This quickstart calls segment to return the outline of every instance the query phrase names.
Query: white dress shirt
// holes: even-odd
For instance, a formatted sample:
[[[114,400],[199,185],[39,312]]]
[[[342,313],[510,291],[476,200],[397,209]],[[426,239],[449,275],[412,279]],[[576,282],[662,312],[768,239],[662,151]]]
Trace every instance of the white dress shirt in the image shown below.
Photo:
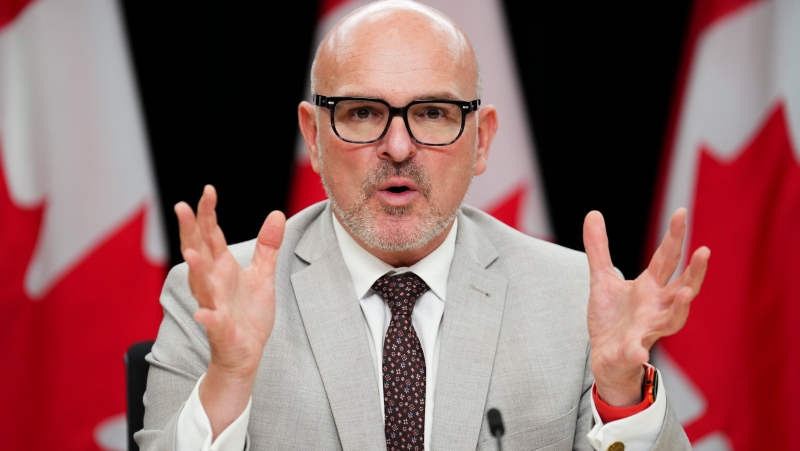
[[[380,277],[388,273],[398,274],[411,271],[423,279],[430,289],[417,300],[412,315],[412,323],[419,337],[425,358],[427,375],[426,388],[426,409],[424,435],[425,449],[430,451],[432,421],[435,411],[434,401],[441,335],[441,326],[446,298],[447,279],[455,250],[455,241],[458,224],[456,220],[444,242],[436,249],[413,266],[396,268],[389,265],[368,252],[352,239],[334,215],[333,220],[334,229],[343,258],[350,274],[357,298],[363,312],[377,377],[381,405],[383,405],[382,362],[383,343],[391,318],[390,308],[370,287]],[[210,422],[199,398],[199,386],[204,376],[198,381],[179,415],[176,436],[176,449],[180,451],[240,451],[244,449],[252,399],[248,403],[246,410],[213,441]],[[624,443],[627,450],[648,450],[652,448],[660,431],[666,411],[666,398],[659,376],[658,398],[654,404],[641,413],[603,425],[592,400],[592,409],[596,424],[586,437],[595,450],[605,450],[611,444],[618,441]]]

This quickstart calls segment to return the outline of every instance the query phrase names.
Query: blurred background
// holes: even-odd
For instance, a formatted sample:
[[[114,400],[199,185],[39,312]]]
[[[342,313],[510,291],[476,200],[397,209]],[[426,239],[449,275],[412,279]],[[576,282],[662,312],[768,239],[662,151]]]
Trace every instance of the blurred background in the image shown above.
[[[161,315],[157,297],[167,269],[181,261],[173,204],[182,200],[195,205],[205,184],[215,184],[219,195],[218,218],[230,244],[254,238],[268,212],[277,209],[291,213],[319,197],[318,182],[309,176],[298,143],[296,105],[307,97],[309,62],[321,32],[362,1],[297,0],[276,6],[267,2],[88,0],[0,0],[0,269],[0,313],[10,324],[0,335],[10,345],[0,355],[12,370],[0,372],[0,434],[18,449],[125,449],[124,350],[133,342],[155,338]],[[800,36],[792,24],[800,15],[799,1],[695,0],[577,4],[563,1],[431,0],[465,27],[483,62],[484,102],[499,106],[500,136],[511,137],[495,146],[488,165],[499,169],[478,178],[468,199],[524,232],[582,251],[582,220],[594,208],[605,215],[613,262],[630,279],[642,272],[675,207],[689,207],[689,249],[705,244],[712,248],[711,268],[686,327],[653,352],[677,412],[696,450],[789,448],[791,420],[800,412],[800,395],[775,389],[792,386],[800,375],[800,283],[795,280],[800,266],[800,176],[798,140]],[[519,181],[519,191],[500,192],[508,180]]]

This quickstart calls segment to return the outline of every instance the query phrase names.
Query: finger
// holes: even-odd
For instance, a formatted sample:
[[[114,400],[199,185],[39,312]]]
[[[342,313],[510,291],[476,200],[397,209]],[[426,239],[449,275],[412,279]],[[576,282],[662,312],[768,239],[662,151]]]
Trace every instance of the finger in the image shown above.
[[[180,250],[182,252],[191,247],[197,247],[200,242],[199,234],[195,227],[196,223],[196,219],[194,213],[189,205],[184,202],[178,202],[174,207],[174,211],[178,220],[180,244]]]
[[[214,308],[214,304],[213,300],[214,290],[213,286],[208,276],[210,263],[203,258],[199,252],[194,249],[190,248],[183,252],[184,259],[189,267],[188,280],[192,294],[198,302],[201,307]]]
[[[197,216],[197,223],[204,242],[208,245],[212,255],[216,257],[227,249],[227,244],[221,229],[218,225],[215,208],[217,203],[217,194],[215,188],[211,185],[206,185],[198,205]]]
[[[218,309],[199,308],[194,315],[194,319],[205,327],[209,343],[212,347],[212,354],[214,354],[214,343],[220,341],[230,341],[232,329],[235,328],[230,311],[226,309],[223,304]]]
[[[688,266],[681,275],[674,283],[690,287],[694,296],[698,294],[703,281],[706,274],[710,257],[710,250],[707,246],[702,246],[693,253]]]
[[[688,318],[691,304],[697,294],[688,286],[682,286],[672,296],[669,301],[669,307],[661,313],[661,317],[645,335],[642,340],[642,344],[649,350],[656,341],[662,337],[672,335],[678,332],[685,324]]]
[[[208,338],[209,336],[209,341],[213,341],[214,337],[223,334],[221,330],[223,327],[224,321],[221,317],[221,312],[207,308],[200,307],[194,314],[194,319],[205,327]]]
[[[597,211],[592,211],[587,214],[584,222],[583,235],[584,246],[588,259],[591,273],[613,271],[613,266],[609,252],[608,241],[605,224],[602,214]]]
[[[256,247],[251,264],[255,267],[261,267],[267,270],[270,274],[274,272],[278,252],[283,239],[285,228],[286,219],[283,213],[277,210],[271,212],[265,220],[258,234]]]
[[[670,226],[661,243],[655,252],[648,266],[647,271],[654,276],[659,285],[663,286],[667,284],[674,273],[680,262],[685,234],[686,228],[686,210],[683,208],[678,208],[670,220]]]
[[[661,327],[656,330],[653,338],[653,342],[659,338],[674,334],[680,330],[685,324],[688,318],[691,303],[695,297],[695,294],[690,287],[683,287],[676,292],[673,302],[670,307],[666,312],[667,315]]]

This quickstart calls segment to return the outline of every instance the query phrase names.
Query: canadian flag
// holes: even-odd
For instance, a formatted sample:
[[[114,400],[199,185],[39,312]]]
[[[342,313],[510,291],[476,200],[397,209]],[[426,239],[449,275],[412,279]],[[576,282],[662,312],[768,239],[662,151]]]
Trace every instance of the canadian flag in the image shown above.
[[[0,448],[12,450],[126,450],[124,352],[132,342],[155,337],[162,313],[156,300],[165,276],[166,251],[146,142],[117,1],[103,0],[0,0],[0,343]]]
[[[670,398],[695,450],[795,449],[797,440],[796,424],[800,413],[800,390],[796,390],[800,375],[800,2],[793,0],[697,0],[690,27],[682,76],[654,216],[650,245],[653,250],[657,237],[663,236],[670,212],[681,206],[689,207],[688,248],[708,245],[713,255],[702,290],[692,305],[688,322],[678,334],[662,339],[654,353],[655,364],[661,368]]]
[[[506,223],[528,234],[549,240],[553,238],[526,110],[521,102],[522,94],[500,0],[427,0],[425,3],[445,13],[457,22],[469,36],[479,60],[483,83],[482,103],[496,105],[500,115],[500,127],[493,144],[487,171],[474,179],[464,203],[480,208]],[[326,198],[318,175],[312,171],[304,141],[299,136],[296,151],[296,162],[288,210],[290,215],[313,203]],[[314,42],[314,50],[327,32],[342,18],[355,9],[369,2],[356,0],[322,0],[319,19]],[[310,101],[311,95],[307,81],[305,98]]]

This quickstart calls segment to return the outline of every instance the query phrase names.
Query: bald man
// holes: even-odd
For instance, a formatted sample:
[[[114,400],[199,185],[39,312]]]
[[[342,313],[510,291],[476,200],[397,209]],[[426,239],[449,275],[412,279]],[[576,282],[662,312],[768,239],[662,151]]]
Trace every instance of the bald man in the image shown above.
[[[281,212],[271,212],[255,240],[228,246],[215,218],[216,191],[207,185],[195,213],[185,202],[176,205],[184,263],[171,270],[161,297],[165,316],[151,354],[145,405],[144,429],[135,435],[141,449],[244,449],[451,450],[496,449],[485,415],[493,407],[503,413],[505,450],[636,449],[691,449],[653,368],[647,364],[650,348],[658,338],[677,332],[686,321],[690,303],[700,289],[710,252],[704,247],[695,251],[686,269],[675,277],[685,233],[685,209],[678,210],[649,267],[636,280],[622,280],[610,259],[603,217],[597,212],[588,213],[584,226],[585,254],[529,237],[462,203],[473,177],[484,172],[499,119],[495,107],[481,104],[479,66],[468,38],[445,14],[409,0],[384,0],[362,7],[341,20],[322,41],[312,67],[313,103],[301,102],[297,116],[314,170],[319,173],[329,200],[312,206],[286,221]]]

